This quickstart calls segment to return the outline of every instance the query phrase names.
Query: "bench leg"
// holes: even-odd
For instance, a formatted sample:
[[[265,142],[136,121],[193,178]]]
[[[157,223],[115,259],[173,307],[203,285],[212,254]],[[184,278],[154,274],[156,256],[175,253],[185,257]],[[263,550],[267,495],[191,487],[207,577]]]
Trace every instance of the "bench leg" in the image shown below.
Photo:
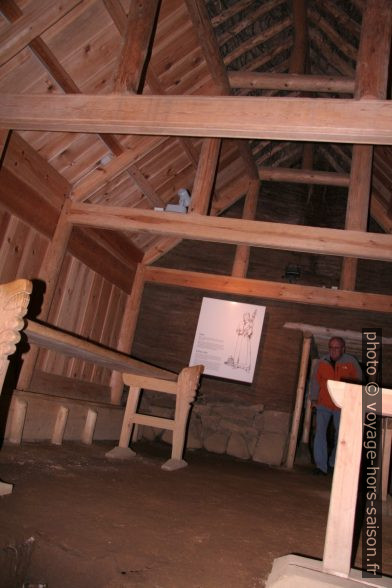
[[[118,459],[128,459],[133,457],[137,454],[129,448],[129,444],[134,424],[134,417],[138,405],[141,388],[131,386],[129,389],[128,397],[123,420],[122,428],[119,441],[119,445],[106,453],[106,457]]]

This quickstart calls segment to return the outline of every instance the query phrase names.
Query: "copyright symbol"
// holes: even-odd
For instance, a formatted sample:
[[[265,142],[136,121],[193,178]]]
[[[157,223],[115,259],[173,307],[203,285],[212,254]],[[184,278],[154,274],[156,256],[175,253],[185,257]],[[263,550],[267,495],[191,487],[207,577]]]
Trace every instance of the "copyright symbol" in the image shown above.
[[[379,391],[379,387],[377,383],[373,382],[368,382],[365,387],[366,392],[369,396],[373,396],[377,395]]]

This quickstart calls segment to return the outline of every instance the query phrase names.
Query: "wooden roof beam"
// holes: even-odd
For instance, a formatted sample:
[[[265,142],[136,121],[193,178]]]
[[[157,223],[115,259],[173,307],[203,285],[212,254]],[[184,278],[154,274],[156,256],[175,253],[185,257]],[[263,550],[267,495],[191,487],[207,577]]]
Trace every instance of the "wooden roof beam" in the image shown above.
[[[207,214],[211,198],[213,185],[216,175],[221,143],[220,139],[212,138],[214,139],[204,139],[202,147],[199,162],[193,186],[191,200],[189,208],[189,212],[203,215]]]
[[[69,217],[71,223],[84,226],[134,232],[139,231],[146,233],[186,238],[190,240],[240,244],[291,251],[301,251],[318,254],[344,256],[392,261],[392,236],[388,235],[308,226],[300,226],[280,223],[187,214],[180,214],[141,209],[74,203],[71,207]]]
[[[240,71],[238,72],[229,72],[228,75],[230,84],[232,88],[263,89],[293,91],[354,94],[355,79],[347,76],[331,76],[303,74],[278,74]]]
[[[149,266],[145,268],[144,281],[182,287],[187,287],[215,292],[278,300],[284,302],[291,302],[309,305],[318,305],[336,308],[390,313],[392,308],[392,296],[368,293],[347,291],[285,283],[273,282],[222,275],[216,275],[204,273],[169,269]]]
[[[349,174],[332,172],[318,171],[310,169],[283,168],[281,167],[266,167],[259,167],[259,176],[261,180],[305,184],[323,185],[349,187],[350,178]]]
[[[0,94],[0,128],[79,132],[89,132],[210,137],[252,138],[286,140],[392,145],[392,102],[384,100],[345,100],[298,98],[276,98],[220,96],[178,96],[58,95]]]
[[[146,63],[152,40],[154,27],[157,17],[160,0],[150,0],[146,2],[142,0],[131,0],[129,9],[126,32],[124,38],[117,74],[115,80],[114,91],[121,93],[127,91],[137,93],[139,89],[143,72],[146,67]]]
[[[222,94],[230,94],[231,90],[224,64],[220,56],[219,49],[204,1],[205,0],[185,0],[189,14],[200,42],[206,62],[212,77]],[[246,171],[250,178],[254,179],[258,178],[257,167],[252,155],[250,147],[247,142],[239,142],[239,152],[244,162]]]

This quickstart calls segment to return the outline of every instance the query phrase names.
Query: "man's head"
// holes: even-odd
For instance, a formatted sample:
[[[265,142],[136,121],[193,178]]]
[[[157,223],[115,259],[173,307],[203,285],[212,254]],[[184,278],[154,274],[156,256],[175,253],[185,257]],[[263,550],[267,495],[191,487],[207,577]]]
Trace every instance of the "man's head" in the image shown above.
[[[344,354],[345,350],[345,342],[343,338],[339,337],[332,337],[329,341],[329,353],[330,357],[333,361],[337,361]]]

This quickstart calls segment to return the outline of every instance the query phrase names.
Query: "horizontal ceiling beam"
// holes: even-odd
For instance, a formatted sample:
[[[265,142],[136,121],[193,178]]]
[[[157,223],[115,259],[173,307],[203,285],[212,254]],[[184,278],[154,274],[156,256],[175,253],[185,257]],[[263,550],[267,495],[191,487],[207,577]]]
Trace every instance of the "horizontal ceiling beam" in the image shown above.
[[[355,82],[354,78],[343,76],[332,76],[300,74],[271,73],[240,71],[233,71],[228,73],[229,81],[232,88],[260,89],[294,91],[304,91],[334,93],[344,93],[353,94]]]
[[[334,186],[347,187],[349,186],[350,177],[349,174],[334,172],[330,172],[307,169],[285,168],[277,166],[273,167],[261,166],[259,169],[259,178],[264,181],[270,181],[294,183]]]
[[[101,96],[81,95],[26,95],[0,94],[0,128],[33,130],[187,136],[241,138],[372,144],[392,144],[392,101],[378,100],[290,98],[233,97],[223,96],[165,96],[105,95]]]
[[[70,208],[69,220],[72,224],[115,230],[156,234],[193,240],[238,244],[283,250],[310,252],[315,254],[345,256],[392,261],[392,236],[388,235],[344,230],[230,218],[206,216],[197,214],[183,214],[163,212],[152,210],[73,203]]]
[[[174,286],[206,290],[214,292],[224,293],[290,302],[325,306],[329,307],[390,313],[392,309],[392,296],[359,292],[337,290],[326,288],[243,278],[171,269],[150,266],[145,268],[144,281]]]

